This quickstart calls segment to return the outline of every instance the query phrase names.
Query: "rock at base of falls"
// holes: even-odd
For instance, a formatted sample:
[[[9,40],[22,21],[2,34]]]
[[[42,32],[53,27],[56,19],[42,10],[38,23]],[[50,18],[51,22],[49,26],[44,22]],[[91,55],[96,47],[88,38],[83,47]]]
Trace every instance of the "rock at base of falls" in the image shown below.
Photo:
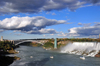
[[[95,55],[95,57],[100,57],[100,52],[99,50],[98,54]]]

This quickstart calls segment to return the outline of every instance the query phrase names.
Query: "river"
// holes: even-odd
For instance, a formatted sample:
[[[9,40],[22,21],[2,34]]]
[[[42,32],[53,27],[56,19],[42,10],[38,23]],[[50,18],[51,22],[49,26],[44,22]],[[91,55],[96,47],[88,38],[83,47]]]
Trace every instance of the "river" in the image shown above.
[[[37,47],[27,46],[21,45],[20,48],[15,49],[20,52],[18,53],[20,54],[16,54],[12,55],[12,54],[8,56],[16,56],[21,58],[22,59],[13,62],[10,66],[100,66],[100,58],[92,57],[86,57],[86,59],[84,60],[80,59],[80,56],[82,55],[78,55],[63,53],[61,53],[57,51],[54,51],[46,50],[41,47]],[[52,56],[55,58],[50,58],[50,56]]]

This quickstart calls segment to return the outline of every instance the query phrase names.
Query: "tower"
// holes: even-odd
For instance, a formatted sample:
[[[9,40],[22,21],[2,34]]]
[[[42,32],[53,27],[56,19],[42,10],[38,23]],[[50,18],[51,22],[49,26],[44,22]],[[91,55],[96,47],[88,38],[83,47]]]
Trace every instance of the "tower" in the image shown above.
[[[57,49],[57,38],[55,38],[54,41],[54,49]]]
[[[1,36],[1,41],[3,41],[3,36]]]

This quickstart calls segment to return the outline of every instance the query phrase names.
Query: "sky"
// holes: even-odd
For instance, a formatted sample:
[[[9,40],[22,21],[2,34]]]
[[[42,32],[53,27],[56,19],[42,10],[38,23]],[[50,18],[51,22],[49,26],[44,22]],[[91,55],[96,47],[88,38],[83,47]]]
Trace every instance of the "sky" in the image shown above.
[[[0,0],[0,36],[3,36],[4,39],[29,39],[46,38],[99,38],[100,30],[100,0]]]

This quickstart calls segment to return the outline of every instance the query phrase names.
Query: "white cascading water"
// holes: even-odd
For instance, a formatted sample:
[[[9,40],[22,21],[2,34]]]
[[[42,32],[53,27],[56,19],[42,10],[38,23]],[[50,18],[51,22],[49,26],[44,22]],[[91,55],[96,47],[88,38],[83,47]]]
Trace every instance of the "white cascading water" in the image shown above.
[[[67,53],[79,55],[84,55],[93,57],[99,52],[100,48],[100,42],[72,42],[74,43],[70,43],[66,45],[66,46],[61,49],[62,54],[63,53]]]

